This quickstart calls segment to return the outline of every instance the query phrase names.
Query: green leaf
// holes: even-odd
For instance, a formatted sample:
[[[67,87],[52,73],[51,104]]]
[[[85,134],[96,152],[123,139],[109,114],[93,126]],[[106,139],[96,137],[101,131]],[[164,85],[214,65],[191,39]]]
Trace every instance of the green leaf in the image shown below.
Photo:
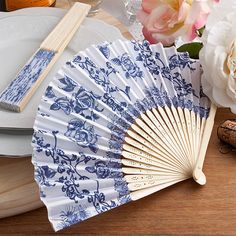
[[[188,52],[190,57],[191,58],[195,59],[199,59],[199,52],[203,46],[203,44],[198,42],[195,42],[191,43],[185,44],[178,48],[177,51],[180,52]]]
[[[203,26],[203,27],[197,30],[197,35],[200,37],[202,37],[202,35],[205,29],[205,26]]]

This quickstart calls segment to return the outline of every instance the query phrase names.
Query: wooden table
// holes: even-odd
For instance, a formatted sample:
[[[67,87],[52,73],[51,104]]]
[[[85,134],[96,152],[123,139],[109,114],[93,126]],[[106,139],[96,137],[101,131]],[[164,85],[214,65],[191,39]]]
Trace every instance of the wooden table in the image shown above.
[[[220,143],[217,138],[216,131],[219,123],[226,119],[236,118],[236,116],[225,109],[219,109],[216,116],[216,120],[209,146],[204,166],[204,172],[207,177],[207,184],[203,187],[198,185],[191,179],[168,188],[136,202],[133,202],[95,217],[57,233],[61,235],[86,235],[90,234],[109,235],[175,235],[236,235],[236,153],[221,154],[219,151]],[[5,179],[0,179],[1,188],[6,192],[0,192],[0,215],[14,212],[19,213],[42,206],[42,203],[39,201],[37,187],[33,180],[33,168],[30,162],[30,158],[25,158],[14,160],[4,158],[0,160],[0,173],[5,173]],[[0,235],[52,235],[53,231],[47,218],[46,207],[41,208],[19,215],[1,219],[0,222]],[[105,21],[118,27],[125,36],[129,38],[129,34],[123,26],[108,14],[101,12],[95,17]],[[22,184],[21,186],[14,186],[15,181],[18,178],[17,173],[21,173],[20,177]],[[14,168],[15,180],[7,178],[12,174],[8,170]],[[58,7],[65,7],[65,1],[58,1]],[[10,194],[12,201],[7,200]],[[22,195],[27,196],[22,200]]]

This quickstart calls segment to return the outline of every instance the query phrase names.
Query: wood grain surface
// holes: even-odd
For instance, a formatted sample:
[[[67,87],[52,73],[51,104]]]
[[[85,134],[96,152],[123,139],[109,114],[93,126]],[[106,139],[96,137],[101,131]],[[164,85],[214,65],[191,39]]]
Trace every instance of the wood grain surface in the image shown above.
[[[223,120],[236,118],[236,116],[225,109],[219,109],[216,116],[216,120],[207,153],[204,165],[204,172],[207,178],[207,184],[204,186],[200,186],[191,179],[170,187],[138,201],[122,206],[80,223],[58,232],[59,235],[90,235],[94,234],[99,235],[236,235],[236,153],[231,152],[226,154],[220,153],[219,149],[222,145],[217,138],[217,127]],[[19,213],[42,206],[38,198],[38,189],[33,180],[33,169],[30,158],[14,159],[0,158],[0,176],[4,175],[6,177],[0,179],[0,210],[1,214],[6,214],[7,210],[11,209]],[[0,235],[52,235],[54,232],[47,218],[46,207],[42,208],[18,215],[0,219]],[[118,26],[125,35],[130,38],[129,34],[123,26],[106,13],[102,12],[95,17],[105,20],[114,25]],[[21,181],[22,185],[18,187],[14,185],[15,181]],[[62,1],[57,0],[59,6],[65,7]],[[27,197],[22,198],[23,195]]]

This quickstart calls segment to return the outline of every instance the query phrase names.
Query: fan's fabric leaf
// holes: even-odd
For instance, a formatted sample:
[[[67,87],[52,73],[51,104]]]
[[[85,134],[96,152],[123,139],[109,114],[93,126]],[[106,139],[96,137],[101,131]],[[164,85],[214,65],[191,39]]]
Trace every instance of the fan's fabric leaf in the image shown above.
[[[47,207],[50,220],[55,230],[64,228],[131,201],[130,191],[122,170],[122,155],[124,141],[128,130],[142,114],[154,108],[163,108],[167,107],[184,108],[192,110],[202,117],[207,117],[209,105],[200,88],[200,82],[191,83],[192,76],[198,82],[200,71],[199,62],[190,59],[187,53],[178,53],[174,47],[164,49],[161,44],[151,45],[145,41],[141,43],[133,41],[117,41],[112,43],[106,43],[96,46],[92,46],[84,51],[79,53],[60,70],[47,89],[39,107],[34,129],[35,129],[32,142],[33,148],[33,157],[32,161],[35,167],[35,178],[40,188],[41,198]],[[157,160],[163,165],[166,172],[175,172],[179,173],[179,169],[167,158],[162,160],[160,155]],[[162,130],[163,139],[161,143],[166,145],[168,157],[170,151],[177,153],[170,148],[178,148],[179,143],[173,142],[171,146],[166,136],[170,136],[169,132]],[[163,124],[154,124],[161,128]]]

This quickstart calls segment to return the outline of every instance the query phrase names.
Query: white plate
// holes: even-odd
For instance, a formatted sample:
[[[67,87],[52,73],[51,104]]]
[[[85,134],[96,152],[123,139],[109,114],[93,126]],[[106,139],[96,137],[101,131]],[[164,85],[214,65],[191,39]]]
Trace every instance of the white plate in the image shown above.
[[[7,13],[0,13],[0,91],[4,89],[10,81],[14,78],[16,74],[40,45],[40,44],[48,34],[55,26],[65,13],[65,10],[54,8],[29,8]],[[87,47],[92,44],[96,44],[105,41],[111,41],[123,37],[118,29],[99,20],[91,18],[86,18],[79,30],[75,35],[61,57],[46,78],[23,112],[19,113],[16,113],[4,110],[0,110],[0,126],[5,127],[11,127],[32,128],[34,122],[36,111],[42,95],[50,80],[63,63],[69,59],[79,51]],[[21,137],[17,135],[14,139],[5,150],[9,150],[9,153],[5,153],[3,154],[10,155],[18,152],[19,155],[24,155],[27,149],[31,154],[31,147],[27,140],[25,148],[20,149],[19,145]],[[0,135],[0,154],[2,154],[3,144],[3,139],[6,144],[4,136]]]
[[[65,10],[54,8],[30,8],[10,13],[4,13],[0,14],[0,76],[0,91],[3,90],[21,68],[40,45],[40,44],[47,35],[54,27],[65,13]],[[0,126],[5,127],[21,127],[32,128],[37,108],[42,94],[50,80],[61,65],[79,51],[87,47],[92,44],[96,44],[106,40],[107,41],[112,41],[118,38],[123,38],[120,32],[116,28],[96,19],[87,18],[79,29],[59,60],[49,74],[29,103],[23,112],[19,113],[9,112],[4,110],[0,110]]]
[[[31,144],[32,136],[30,135],[12,135],[0,134],[0,141],[1,145],[0,150],[0,158],[1,156],[4,157],[4,156],[11,157],[19,157],[30,156],[32,153],[32,149]]]

